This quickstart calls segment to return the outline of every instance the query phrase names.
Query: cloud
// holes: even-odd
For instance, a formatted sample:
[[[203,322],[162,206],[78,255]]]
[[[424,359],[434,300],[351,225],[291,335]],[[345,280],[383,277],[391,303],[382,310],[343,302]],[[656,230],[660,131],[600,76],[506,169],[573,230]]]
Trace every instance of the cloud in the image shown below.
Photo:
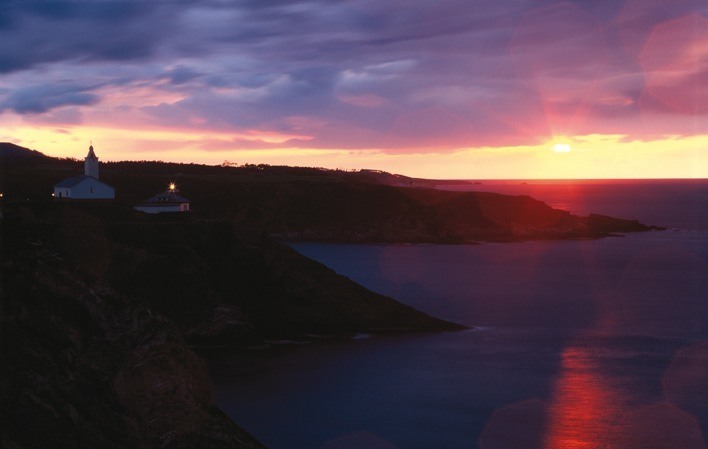
[[[49,112],[39,114],[37,113],[30,115],[24,117],[24,121],[38,126],[47,125],[73,126],[83,124],[83,115],[79,106],[62,106],[64,107],[59,107]]]
[[[63,61],[120,61],[144,59],[152,55],[155,47],[164,35],[164,31],[159,24],[170,15],[170,8],[157,7],[161,2],[98,1],[94,2],[59,1],[9,1],[0,6],[1,16],[6,18],[0,22],[0,40],[13,44],[0,46],[0,73],[8,73],[32,68],[44,64]]]
[[[178,85],[185,83],[203,76],[203,74],[189,67],[182,65],[180,65],[169,70],[166,74],[171,83]]]
[[[692,14],[681,18],[666,22],[655,28],[640,54],[640,61],[647,75],[647,90],[669,108],[678,112],[692,115],[708,113],[708,18]]]
[[[388,153],[448,151],[477,146],[535,144],[556,134],[592,134],[607,131],[639,137],[655,124],[664,132],[690,129],[671,117],[702,114],[707,111],[686,105],[694,92],[705,99],[706,69],[698,64],[706,54],[688,52],[694,43],[708,40],[704,32],[679,34],[671,24],[692,12],[701,25],[707,13],[699,0],[620,0],[531,1],[443,0],[266,1],[224,0],[103,1],[84,2],[64,0],[33,2],[10,0],[0,5],[0,40],[12,44],[0,46],[0,109],[20,114],[45,115],[48,121],[81,119],[89,123],[111,124],[240,133],[251,130],[313,137],[291,145],[315,148],[376,148]],[[669,42],[671,36],[680,36],[680,48],[650,42]],[[692,133],[706,133],[705,128],[694,124]],[[72,114],[60,113],[71,106]]]
[[[20,114],[24,114],[28,113],[33,114],[43,113],[55,108],[64,106],[85,105],[95,104],[99,99],[97,95],[86,92],[91,88],[75,85],[68,84],[66,85],[47,85],[29,86],[14,90],[3,98],[0,102],[0,111],[10,109]]]
[[[251,138],[247,139],[241,138],[234,138],[229,140],[205,140],[199,143],[200,150],[207,152],[216,152],[231,151],[235,152],[247,150],[278,150],[284,148],[291,148],[295,149],[302,148],[310,148],[307,143],[309,141],[305,139],[278,139],[278,141],[269,141],[258,138]]]

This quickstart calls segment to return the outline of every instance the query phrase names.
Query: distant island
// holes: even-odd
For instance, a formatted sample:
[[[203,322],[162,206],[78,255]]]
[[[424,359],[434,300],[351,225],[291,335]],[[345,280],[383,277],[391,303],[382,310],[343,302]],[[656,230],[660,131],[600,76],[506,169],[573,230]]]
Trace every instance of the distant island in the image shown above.
[[[289,248],[282,240],[395,243],[466,243],[539,239],[595,238],[656,228],[634,221],[595,215],[580,218],[525,196],[509,196],[488,192],[448,192],[429,188],[436,183],[370,170],[350,172],[314,168],[180,164],[157,162],[114,162],[101,164],[101,180],[115,188],[115,199],[73,201],[50,197],[56,182],[83,173],[80,160],[57,159],[11,144],[0,144],[1,278],[0,426],[3,447],[130,448],[259,448],[263,446],[213,406],[206,370],[193,349],[277,344],[281,339],[343,339],[360,332],[381,333],[457,331],[465,327],[438,319],[366,289]],[[191,199],[189,212],[146,214],[133,208],[146,198],[173,182]]]

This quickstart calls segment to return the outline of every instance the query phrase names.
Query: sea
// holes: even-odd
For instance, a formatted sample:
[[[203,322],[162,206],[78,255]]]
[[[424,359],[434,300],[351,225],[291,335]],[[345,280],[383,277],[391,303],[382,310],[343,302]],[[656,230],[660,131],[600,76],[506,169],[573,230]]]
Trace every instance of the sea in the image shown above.
[[[294,243],[292,248],[369,288],[438,317],[469,326],[469,331],[391,336],[357,335],[350,339],[218,353],[208,358],[216,404],[270,449],[649,449],[706,449],[708,440],[708,180],[519,181],[512,180],[443,187],[458,190],[491,191],[515,195],[528,195],[575,214],[598,213],[667,227],[663,230],[600,239],[466,245],[365,245]]]

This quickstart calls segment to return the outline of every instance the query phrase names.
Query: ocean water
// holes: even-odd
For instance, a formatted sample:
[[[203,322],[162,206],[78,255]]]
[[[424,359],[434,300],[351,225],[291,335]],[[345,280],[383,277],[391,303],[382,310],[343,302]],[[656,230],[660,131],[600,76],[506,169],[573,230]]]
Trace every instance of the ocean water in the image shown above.
[[[467,332],[377,337],[361,335],[348,341],[289,346],[215,355],[209,359],[218,405],[271,449],[457,449],[706,448],[708,429],[708,181],[496,182],[467,187],[513,194],[527,194],[574,213],[601,213],[669,227],[667,231],[632,234],[622,237],[593,240],[462,245],[344,245],[300,243],[291,246],[373,290],[396,298],[430,314],[471,326]]]

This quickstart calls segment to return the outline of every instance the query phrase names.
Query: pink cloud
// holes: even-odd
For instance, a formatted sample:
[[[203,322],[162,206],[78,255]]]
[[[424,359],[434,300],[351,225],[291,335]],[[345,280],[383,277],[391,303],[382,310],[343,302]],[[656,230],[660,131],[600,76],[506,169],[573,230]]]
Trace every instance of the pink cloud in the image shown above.
[[[686,114],[700,114],[708,112],[708,18],[694,14],[672,20],[655,27],[640,55],[640,60],[647,77],[647,91],[673,110]]]

